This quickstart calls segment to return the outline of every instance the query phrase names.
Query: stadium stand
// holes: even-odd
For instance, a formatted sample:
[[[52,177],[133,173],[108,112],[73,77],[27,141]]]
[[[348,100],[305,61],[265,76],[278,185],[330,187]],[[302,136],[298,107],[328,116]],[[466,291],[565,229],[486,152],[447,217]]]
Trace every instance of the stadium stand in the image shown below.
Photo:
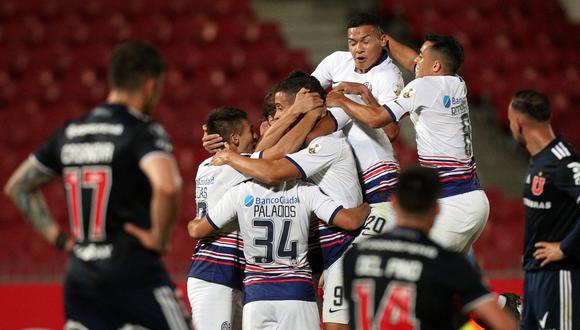
[[[172,252],[166,259],[169,271],[175,274],[186,273],[192,245],[184,228],[187,219],[193,216],[194,175],[197,165],[209,155],[200,147],[201,131],[200,124],[212,108],[226,104],[247,109],[253,121],[259,119],[263,97],[274,82],[280,80],[293,69],[311,70],[304,51],[289,49],[276,24],[257,20],[248,0],[187,1],[179,0],[150,2],[141,0],[118,1],[106,0],[75,1],[71,0],[5,0],[0,5],[0,85],[0,121],[6,125],[1,132],[0,150],[5,155],[0,163],[0,176],[4,184],[18,164],[68,118],[85,113],[91,107],[105,100],[107,90],[106,69],[109,50],[119,41],[129,38],[144,38],[161,50],[169,64],[161,105],[153,117],[163,123],[172,136],[176,154],[184,182],[182,222],[175,231]],[[64,272],[65,258],[37,236],[8,200],[1,195],[0,226],[3,246],[0,258],[0,278],[12,281],[58,276]],[[57,183],[45,192],[54,215],[63,227],[67,229],[66,210],[63,188]]]

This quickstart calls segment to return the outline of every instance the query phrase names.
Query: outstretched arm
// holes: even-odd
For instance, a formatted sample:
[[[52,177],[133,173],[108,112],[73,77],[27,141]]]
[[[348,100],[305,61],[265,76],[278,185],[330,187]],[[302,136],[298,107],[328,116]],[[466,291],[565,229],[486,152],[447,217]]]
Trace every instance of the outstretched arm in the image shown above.
[[[287,154],[295,152],[303,146],[306,136],[312,129],[324,110],[322,106],[313,111],[310,111],[288,132],[273,146],[262,151],[262,158],[267,159],[278,159],[282,158]]]
[[[204,217],[200,219],[194,219],[189,221],[187,226],[188,232],[191,238],[196,239],[200,239],[207,236],[216,230],[210,223],[207,218],[208,217]]]
[[[332,224],[346,230],[355,230],[361,227],[370,213],[370,206],[366,203],[364,203],[359,206],[355,208],[346,209],[342,209],[337,213],[332,222]]]
[[[45,240],[61,250],[71,251],[74,244],[74,241],[66,236],[60,229],[58,225],[53,219],[42,193],[40,189],[54,179],[54,176],[48,174],[38,169],[29,158],[22,163],[10,178],[4,188],[5,194],[9,197],[32,224],[37,231],[43,236]]]
[[[226,147],[215,155],[212,159],[211,164],[214,165],[220,165],[227,164],[243,174],[256,179],[267,184],[274,184],[295,178],[301,177],[300,171],[287,159],[253,159],[242,156],[230,149],[228,145]]]
[[[355,120],[363,123],[372,128],[380,128],[385,126],[388,124],[393,122],[393,119],[387,110],[381,106],[366,105],[357,103],[351,100],[341,93],[333,91],[327,95],[327,105],[330,106],[342,108],[345,112]]]
[[[414,73],[415,59],[418,55],[416,51],[409,47],[401,43],[395,39],[388,35],[387,36],[387,48],[389,52],[389,55],[393,58],[402,66],[407,70]]]

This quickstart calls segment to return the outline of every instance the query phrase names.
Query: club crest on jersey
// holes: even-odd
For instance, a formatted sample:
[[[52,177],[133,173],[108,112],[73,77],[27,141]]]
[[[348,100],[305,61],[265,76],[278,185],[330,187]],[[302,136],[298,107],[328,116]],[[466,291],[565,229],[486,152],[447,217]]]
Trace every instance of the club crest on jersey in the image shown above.
[[[366,82],[364,83],[363,83],[368,89],[371,93],[372,91],[372,86],[370,82]]]
[[[311,146],[309,146],[308,150],[309,154],[315,154],[319,151],[321,150],[322,146],[319,144],[315,144]]]
[[[534,176],[532,183],[531,190],[533,195],[538,196],[539,196],[543,193],[543,189],[546,179],[543,177],[538,176]]]
[[[445,108],[449,108],[451,105],[451,99],[448,95],[444,95],[446,96],[443,96],[443,103]]]
[[[409,89],[403,92],[403,96],[404,98],[408,98],[412,97],[415,93],[415,90],[413,88],[409,88]]]
[[[250,207],[254,204],[254,200],[255,200],[253,195],[247,195],[244,199],[244,203],[245,207]]]
[[[393,90],[394,94],[398,97],[401,93],[402,87],[399,83],[393,83]]]

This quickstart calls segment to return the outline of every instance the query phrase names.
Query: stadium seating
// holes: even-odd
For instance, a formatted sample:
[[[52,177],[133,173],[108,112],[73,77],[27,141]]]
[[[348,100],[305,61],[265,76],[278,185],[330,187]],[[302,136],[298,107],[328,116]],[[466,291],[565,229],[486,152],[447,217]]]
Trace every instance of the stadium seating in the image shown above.
[[[295,68],[311,71],[304,51],[288,49],[277,24],[257,20],[247,0],[180,0],[158,1],[132,0],[123,1],[105,0],[4,0],[0,5],[0,121],[6,125],[1,132],[0,150],[5,155],[0,163],[2,183],[6,182],[10,173],[58,127],[68,118],[82,115],[91,107],[104,101],[107,90],[107,61],[111,48],[120,41],[129,38],[146,39],[161,50],[168,63],[168,70],[161,104],[154,115],[171,134],[184,184],[182,220],[175,232],[173,252],[167,258],[169,270],[177,274],[185,274],[192,246],[183,225],[194,215],[194,177],[197,165],[209,155],[199,146],[202,133],[200,124],[212,108],[225,105],[241,107],[248,111],[252,120],[259,120],[262,99],[271,86]],[[65,266],[64,257],[46,244],[33,230],[4,196],[0,196],[0,223],[3,245],[0,257],[0,275],[14,278],[62,274]],[[68,228],[64,192],[60,185],[54,184],[45,191],[47,200],[55,217],[63,228]]]
[[[419,41],[426,32],[454,35],[465,46],[466,61],[461,74],[469,81],[471,101],[486,101],[495,107],[500,124],[507,129],[507,108],[511,95],[518,89],[533,88],[549,94],[555,104],[555,128],[575,145],[580,145],[580,132],[568,123],[574,122],[573,103],[564,100],[575,100],[580,98],[580,91],[577,87],[580,64],[580,50],[577,46],[580,42],[580,25],[574,25],[568,22],[558,1],[522,0],[503,1],[499,0],[486,0],[473,2],[457,0],[434,1],[420,0],[381,0],[382,10],[385,15],[400,15],[410,24],[412,37]]]

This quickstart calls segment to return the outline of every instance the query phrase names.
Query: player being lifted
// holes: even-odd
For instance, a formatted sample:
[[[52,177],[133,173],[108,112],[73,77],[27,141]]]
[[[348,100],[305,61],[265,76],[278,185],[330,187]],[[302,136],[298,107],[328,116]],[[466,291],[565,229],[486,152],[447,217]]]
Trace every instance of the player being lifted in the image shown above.
[[[174,293],[175,288],[163,267],[160,256],[168,250],[171,229],[178,216],[181,186],[181,180],[172,152],[172,146],[162,126],[150,120],[148,116],[158,104],[165,66],[164,60],[156,50],[144,42],[127,41],[113,49],[109,63],[109,77],[111,89],[106,103],[98,106],[82,117],[69,122],[17,169],[5,187],[6,192],[45,238],[59,249],[70,252],[64,287],[66,329],[118,329],[126,326],[153,329],[189,329],[189,324]],[[67,197],[72,237],[68,238],[53,220],[39,188],[62,174]]]
[[[367,217],[369,210],[367,203],[355,208],[346,209],[333,201],[316,186],[299,181],[288,181],[276,186],[271,187],[252,181],[247,181],[228,190],[215,207],[211,208],[205,217],[190,222],[189,233],[194,238],[204,237],[221,228],[236,218],[240,228],[240,232],[244,242],[244,253],[246,261],[244,284],[243,329],[249,329],[319,329],[320,324],[316,302],[311,269],[306,256],[308,249],[308,239],[312,213],[322,220],[348,230],[357,229]]]
[[[327,105],[340,107],[358,121],[372,127],[381,127],[393,122],[397,123],[408,113],[415,127],[419,161],[422,166],[437,168],[443,185],[440,197],[441,212],[430,234],[435,241],[454,251],[466,253],[484,229],[489,213],[489,202],[479,183],[473,152],[466,83],[457,73],[463,61],[463,48],[453,37],[429,34],[418,53],[388,37],[388,47],[396,60],[410,70],[415,70],[416,79],[410,82],[396,99],[382,104],[382,106],[366,106],[352,101],[341,93],[335,92],[328,94]],[[345,92],[360,94],[366,94],[367,87],[361,84],[352,84]]]

